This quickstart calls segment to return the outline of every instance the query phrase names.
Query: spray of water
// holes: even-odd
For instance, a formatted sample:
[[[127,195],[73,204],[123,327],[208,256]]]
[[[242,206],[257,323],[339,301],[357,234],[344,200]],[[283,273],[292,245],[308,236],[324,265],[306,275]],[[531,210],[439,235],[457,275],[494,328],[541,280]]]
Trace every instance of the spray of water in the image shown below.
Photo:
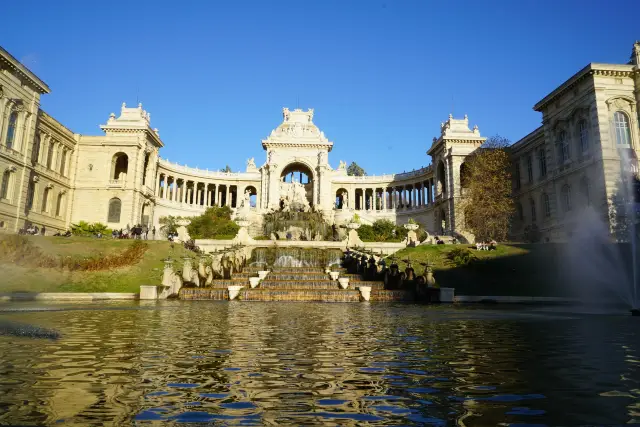
[[[623,169],[619,188],[613,204],[613,215],[609,218],[605,219],[590,207],[579,213],[572,236],[569,242],[567,258],[569,265],[569,281],[575,292],[585,303],[599,305],[612,303],[612,298],[634,310],[640,308],[638,268],[638,237],[637,230],[638,206],[636,202],[638,189],[635,171],[624,167],[633,164],[629,151],[622,150],[621,154]],[[612,238],[610,224],[616,229]]]

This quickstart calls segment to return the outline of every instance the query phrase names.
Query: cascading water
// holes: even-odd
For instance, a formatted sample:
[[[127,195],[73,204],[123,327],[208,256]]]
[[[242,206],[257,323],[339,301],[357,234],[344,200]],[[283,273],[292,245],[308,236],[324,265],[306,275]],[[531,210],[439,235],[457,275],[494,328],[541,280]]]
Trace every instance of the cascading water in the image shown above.
[[[274,248],[265,247],[254,249],[251,263],[270,265],[276,267],[293,267],[297,268],[304,267],[324,267],[334,264],[339,264],[342,253],[339,249],[298,248]]]

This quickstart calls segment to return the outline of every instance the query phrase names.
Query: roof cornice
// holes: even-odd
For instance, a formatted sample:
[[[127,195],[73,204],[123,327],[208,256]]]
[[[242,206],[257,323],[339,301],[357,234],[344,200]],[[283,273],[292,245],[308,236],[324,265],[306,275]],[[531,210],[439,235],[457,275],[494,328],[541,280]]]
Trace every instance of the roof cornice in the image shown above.
[[[0,47],[0,63],[17,73],[21,78],[27,80],[40,94],[49,93],[51,92],[47,84],[45,83],[7,51],[4,48]]]
[[[611,76],[620,77],[629,77],[633,75],[634,70],[632,65],[622,64],[614,64],[590,63],[559,86],[553,91],[533,106],[533,110],[540,112],[550,103],[554,101],[587,77],[591,75]]]

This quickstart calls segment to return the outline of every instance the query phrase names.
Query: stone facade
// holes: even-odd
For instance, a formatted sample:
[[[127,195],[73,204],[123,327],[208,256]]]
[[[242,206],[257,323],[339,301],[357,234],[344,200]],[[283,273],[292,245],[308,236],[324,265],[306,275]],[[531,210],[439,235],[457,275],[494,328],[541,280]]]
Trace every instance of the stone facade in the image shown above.
[[[542,125],[512,146],[514,189],[517,211],[513,224],[513,237],[518,240],[535,241],[562,241],[570,237],[581,209],[589,205],[609,222],[612,234],[621,240],[626,216],[620,202],[622,195],[622,171],[637,173],[637,153],[640,136],[638,124],[638,104],[640,100],[640,43],[636,42],[633,47],[631,59],[628,64],[612,64],[590,63],[535,105],[533,109],[542,113]]]
[[[251,157],[244,172],[219,172],[187,167],[158,157],[163,144],[157,130],[150,127],[150,115],[140,106],[128,107],[123,103],[119,115],[111,114],[98,137],[74,134],[39,108],[40,95],[50,92],[47,85],[4,50],[0,50],[0,170],[3,174],[0,191],[0,229],[12,233],[30,224],[46,227],[46,234],[63,231],[77,221],[100,222],[117,229],[143,222],[160,229],[159,219],[164,216],[196,216],[210,206],[230,206],[236,216],[252,220],[251,234],[259,232],[262,213],[287,207],[296,193],[303,209],[322,211],[329,223],[348,223],[357,212],[364,224],[383,218],[402,224],[413,218],[434,235],[453,235],[470,242],[474,237],[464,229],[464,220],[457,206],[465,194],[465,159],[485,141],[476,126],[470,127],[467,116],[459,120],[450,115],[426,153],[433,159],[430,166],[409,172],[376,176],[348,176],[345,161],[332,168],[328,157],[334,145],[313,122],[314,110],[283,109],[283,120],[261,143],[266,156],[259,166]],[[519,208],[511,230],[516,240],[563,240],[570,234],[579,203],[592,205],[611,221],[613,233],[623,219],[616,205],[621,167],[637,168],[634,156],[640,139],[637,107],[640,100],[639,43],[635,44],[629,64],[589,64],[533,107],[543,115],[542,126],[511,146],[514,163],[514,194]]]

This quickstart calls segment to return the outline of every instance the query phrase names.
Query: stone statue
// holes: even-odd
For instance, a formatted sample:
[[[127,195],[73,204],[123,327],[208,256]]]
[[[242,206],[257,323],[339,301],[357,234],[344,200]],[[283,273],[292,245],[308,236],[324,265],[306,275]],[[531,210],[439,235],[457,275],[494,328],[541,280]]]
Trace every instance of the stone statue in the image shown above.
[[[247,208],[250,207],[250,204],[251,190],[247,189],[244,192],[243,200],[242,200],[240,208],[241,207]]]
[[[256,165],[253,157],[247,160],[247,169],[252,169],[256,168]]]
[[[182,278],[184,283],[191,283],[198,287],[200,286],[200,282],[198,272],[192,268],[191,258],[187,257],[184,257],[183,271]]]
[[[338,168],[340,170],[346,170],[347,166],[345,161],[341,160],[340,160]]]
[[[285,107],[284,109],[283,107],[283,113],[284,121],[288,121],[290,117],[290,113],[289,109]]]
[[[342,198],[342,209],[344,210],[349,208],[348,192],[347,191],[343,191],[341,194]]]
[[[182,278],[177,274],[173,270],[173,260],[165,260],[165,266],[163,272],[162,285],[168,288],[167,295],[172,295],[177,294],[182,286]]]
[[[304,185],[294,180],[292,183],[281,183],[280,190],[280,199],[283,205],[282,210],[287,211],[291,210],[308,212],[310,209],[310,205],[307,199]]]

